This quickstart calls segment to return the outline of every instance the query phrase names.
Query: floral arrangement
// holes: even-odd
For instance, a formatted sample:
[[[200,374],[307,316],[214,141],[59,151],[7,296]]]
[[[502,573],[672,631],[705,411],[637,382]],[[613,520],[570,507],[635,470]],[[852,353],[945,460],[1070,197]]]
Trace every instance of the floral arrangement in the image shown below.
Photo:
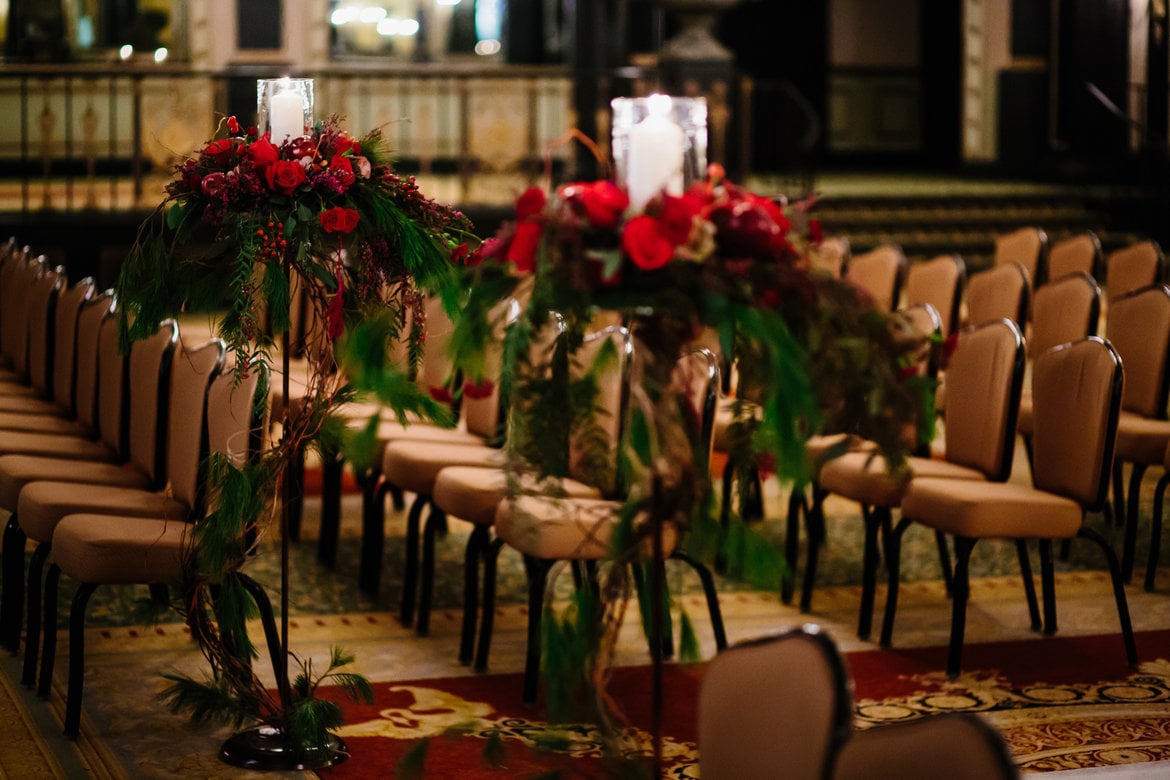
[[[642,562],[665,521],[682,530],[687,553],[698,562],[725,561],[729,573],[778,588],[785,564],[772,543],[736,516],[726,528],[715,519],[706,441],[699,434],[695,410],[683,402],[670,376],[676,360],[692,343],[711,347],[738,370],[730,459],[738,465],[741,491],[763,467],[801,486],[811,477],[804,444],[814,432],[848,432],[874,441],[895,465],[916,442],[907,440],[907,429],[930,435],[929,383],[908,370],[923,343],[873,306],[862,292],[817,269],[821,225],[810,216],[813,200],[792,203],[760,196],[729,182],[720,166],[712,165],[706,178],[679,196],[663,193],[634,213],[624,190],[609,180],[561,185],[552,197],[539,188],[528,189],[516,202],[515,217],[464,259],[473,291],[453,340],[468,355],[482,346],[464,334],[490,332],[478,320],[521,283],[531,283],[526,314],[510,331],[505,342],[504,391],[511,400],[509,468],[515,476],[537,470],[545,479],[539,489],[556,495],[555,478],[568,474],[568,436],[590,424],[547,398],[589,397],[578,388],[552,387],[569,379],[555,366],[572,357],[600,313],[612,312],[631,330],[634,365],[626,432],[616,457],[603,440],[593,458],[617,463],[623,502],[612,552],[617,563]],[[602,722],[610,722],[603,686],[606,651],[634,590],[627,565],[607,567],[599,598],[584,587],[561,619],[545,616],[545,675],[549,701],[580,701],[583,688]],[[689,619],[682,614],[682,657],[698,657]],[[532,491],[533,480],[510,479],[511,493]],[[562,331],[554,340],[543,334],[555,311]],[[533,345],[552,341],[555,348],[535,351]],[[640,591],[644,615],[650,614],[646,594]]]
[[[373,397],[402,418],[409,412],[436,420],[448,419],[447,410],[411,381],[426,333],[421,294],[437,295],[453,315],[460,307],[459,260],[467,250],[471,225],[462,214],[425,197],[412,179],[394,174],[383,138],[377,130],[355,139],[333,118],[280,145],[230,116],[219,127],[227,134],[212,140],[178,167],[155,214],[144,222],[135,245],[123,264],[116,289],[125,341],[151,334],[162,320],[186,312],[210,312],[242,372],[259,360],[270,364],[277,340],[290,332],[293,295],[304,295],[304,342],[286,346],[302,351],[310,367],[300,404],[286,399],[281,438],[255,463],[238,466],[217,458],[205,464],[215,511],[196,524],[187,556],[180,608],[211,666],[212,676],[207,682],[173,677],[165,695],[174,710],[189,712],[196,720],[272,726],[285,737],[290,756],[331,756],[329,731],[341,722],[337,705],[312,695],[322,679],[339,682],[356,697],[370,693],[364,679],[337,670],[353,659],[336,648],[323,675],[314,676],[309,659],[292,685],[278,673],[276,697],[251,670],[255,649],[244,628],[255,611],[243,566],[263,538],[278,505],[277,489],[294,455],[336,437],[343,424],[329,415],[338,403],[360,394]],[[391,342],[407,343],[407,363],[399,366],[389,360]]]

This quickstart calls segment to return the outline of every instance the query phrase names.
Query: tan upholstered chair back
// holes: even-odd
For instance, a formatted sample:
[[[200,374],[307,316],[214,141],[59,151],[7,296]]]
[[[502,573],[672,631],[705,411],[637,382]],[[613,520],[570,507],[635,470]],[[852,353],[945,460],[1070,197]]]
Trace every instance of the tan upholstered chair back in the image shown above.
[[[808,627],[771,638],[737,645],[720,653],[709,663],[702,680],[698,708],[698,735],[701,777],[705,780],[761,780],[782,777],[788,780],[820,780],[830,775],[834,755],[850,734],[852,723],[850,694],[844,662],[828,637]]]
[[[1028,281],[1036,286],[1045,282],[1047,237],[1044,231],[1035,227],[1024,227],[995,237],[993,265],[998,265],[1014,262],[1021,264],[1028,273]]]
[[[510,298],[493,307],[489,320],[495,324],[495,338],[489,340],[483,352],[483,377],[492,384],[488,393],[470,393],[465,389],[460,408],[467,430],[491,442],[496,441],[501,432],[502,415],[500,386],[503,356],[503,346],[507,328],[515,322],[523,310],[525,303],[517,298]]]
[[[16,373],[22,376],[27,375],[29,309],[31,288],[45,265],[45,257],[30,258],[26,256],[11,267],[11,277],[1,280],[4,284],[4,305],[0,315],[3,319],[0,325],[0,343],[4,356]]]
[[[945,452],[948,461],[979,470],[992,480],[1003,481],[1010,475],[1025,356],[1023,339],[1015,324],[1005,318],[962,333],[947,368],[947,399],[945,413]]]
[[[941,324],[941,334],[944,338],[958,328],[962,298],[966,280],[965,264],[958,255],[940,255],[929,260],[912,264],[907,271],[905,297],[907,307],[925,303],[931,305],[938,314]]]
[[[1170,289],[1164,285],[1157,285],[1111,301],[1108,309],[1106,334],[1112,346],[1120,356],[1126,371],[1126,380],[1122,409],[1146,417],[1164,419],[1166,415],[1168,381],[1167,360],[1170,347]]]
[[[1110,300],[1116,300],[1132,292],[1162,282],[1164,267],[1164,257],[1160,246],[1151,240],[1137,242],[1109,254],[1106,263],[1106,290]]]
[[[64,267],[44,269],[43,273],[34,281],[29,292],[27,334],[28,338],[27,357],[27,371],[30,383],[41,395],[50,396],[52,392],[52,373],[53,327],[57,297],[66,284]]]
[[[167,418],[166,477],[173,497],[193,510],[197,507],[200,463],[205,452],[203,435],[209,385],[222,367],[225,351],[223,341],[213,340],[193,349],[180,349],[174,356],[172,367]]]
[[[984,271],[971,275],[967,285],[967,323],[976,327],[986,322],[1008,319],[1021,326],[1027,321],[1028,313],[1030,284],[1028,271],[1019,263],[1007,262]]]
[[[848,264],[851,252],[848,238],[843,236],[834,236],[824,238],[813,255],[814,266],[835,278],[841,278],[844,271]]]
[[[906,267],[906,260],[900,248],[891,244],[885,244],[865,253],[852,256],[845,268],[844,279],[867,294],[876,308],[887,312],[895,309],[900,295]]]
[[[120,328],[116,305],[112,302],[108,315],[102,319],[99,337],[97,418],[95,422],[100,432],[101,442],[129,460],[128,436],[129,432],[129,383],[128,356],[122,354],[119,344]]]
[[[1036,356],[1057,345],[1083,339],[1088,336],[1096,334],[1100,317],[1100,289],[1092,277],[1082,272],[1074,272],[1063,276],[1037,289],[1033,296],[1032,330],[1028,346],[1031,355]]]
[[[1012,780],[1019,777],[1012,755],[1002,736],[979,716],[966,713],[936,715],[855,733],[839,753],[834,767],[833,780],[934,780],[942,774],[949,780]]]
[[[75,392],[76,388],[77,351],[79,335],[79,317],[82,306],[93,296],[95,285],[93,279],[88,277],[59,293],[56,307],[52,355],[53,377],[52,384],[54,401],[63,409],[76,410]]]
[[[942,333],[941,317],[930,303],[920,303],[908,307],[896,313],[895,323],[910,329],[907,338],[923,338],[921,350],[918,356],[918,371],[921,376],[937,377],[941,343],[937,339]]]
[[[104,293],[85,302],[77,318],[77,327],[75,371],[75,415],[85,429],[97,435],[99,431],[98,416],[98,386],[102,323],[112,310],[112,295]],[[111,446],[120,452],[115,441]],[[115,328],[115,359],[116,355],[116,332]]]
[[[1108,343],[1096,336],[1081,341],[1057,347],[1036,358],[1033,377],[1033,464],[1034,484],[1039,489],[1068,497],[1090,508],[1099,507],[1105,499],[1115,443],[1117,422],[1124,382],[1121,357]]]
[[[1102,252],[1099,238],[1091,231],[1086,231],[1053,243],[1048,252],[1047,265],[1047,281],[1055,282],[1072,273],[1085,274],[1094,278],[1099,274],[1102,258]]]
[[[267,406],[268,394],[263,392],[263,385],[269,381],[268,368],[262,361],[257,361],[242,375],[234,370],[224,370],[213,379],[208,390],[206,420],[208,452],[224,455],[232,464],[241,467],[256,457],[261,449],[269,411]]]
[[[128,393],[130,408],[128,419],[128,445],[130,463],[158,484],[165,476],[165,446],[168,402],[172,364],[179,338],[178,324],[172,320],[162,322],[158,333],[133,343],[130,348],[128,375]]]
[[[424,389],[448,387],[452,380],[453,362],[448,348],[455,325],[444,309],[440,297],[432,296],[425,301],[426,324],[421,364],[418,376],[420,384]]]

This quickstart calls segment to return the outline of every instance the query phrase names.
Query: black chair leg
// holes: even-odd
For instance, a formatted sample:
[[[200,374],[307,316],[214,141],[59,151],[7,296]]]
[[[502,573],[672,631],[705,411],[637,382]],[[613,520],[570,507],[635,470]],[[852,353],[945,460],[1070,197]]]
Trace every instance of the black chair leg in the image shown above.
[[[423,535],[420,581],[416,627],[416,633],[420,636],[427,636],[429,632],[429,623],[433,599],[435,568],[435,552],[436,536],[444,532],[446,528],[446,513],[430,502],[430,509]]]
[[[44,566],[51,548],[50,543],[41,543],[36,548],[29,564],[27,595],[27,626],[22,676],[22,684],[31,688],[36,685],[36,667],[40,641],[42,610],[42,585],[44,573]]]
[[[1090,539],[1102,549],[1109,567],[1128,664],[1132,667],[1137,667],[1138,659],[1132,624],[1119,561],[1113,549],[1107,540],[1091,529],[1083,527],[1078,532],[1079,537]]]
[[[45,699],[50,698],[55,661],[57,638],[58,604],[58,588],[61,571],[57,565],[50,563],[45,579],[45,587],[43,603],[43,632],[44,636],[40,674],[36,691],[38,697]]]
[[[72,739],[78,736],[80,723],[84,676],[84,652],[85,612],[89,599],[98,586],[93,583],[81,583],[75,593],[71,608],[69,628],[69,655],[67,697],[64,724],[64,736]]]
[[[541,658],[541,637],[545,588],[547,584],[548,574],[553,562],[525,555],[524,560],[528,583],[528,619],[525,668],[523,682],[523,701],[527,704],[533,703],[537,696]]]
[[[949,678],[955,678],[960,672],[963,648],[967,602],[969,595],[969,559],[975,543],[974,539],[963,537],[955,537],[955,558],[954,581],[952,599],[952,621],[946,673]]]
[[[815,585],[819,552],[824,540],[826,533],[823,511],[823,498],[818,499],[818,491],[814,485],[812,502],[805,514],[806,524],[806,562],[803,579],[799,606],[801,613],[808,613],[811,609],[812,592]]]
[[[1151,520],[1151,537],[1145,577],[1144,590],[1153,592],[1155,585],[1156,570],[1159,564],[1162,529],[1162,517],[1165,493],[1168,485],[1170,485],[1170,470],[1160,478],[1155,491],[1153,516]]]
[[[380,481],[370,489],[370,501],[363,497],[362,516],[362,530],[360,546],[359,573],[359,585],[362,591],[376,599],[379,591],[385,540],[385,513],[384,509],[385,481]]]
[[[1047,635],[1054,635],[1058,629],[1055,599],[1055,592],[1054,571],[1052,553],[1052,544],[1050,540],[1040,540],[1038,545],[1041,565],[1041,580],[1044,615],[1043,633]]]
[[[21,626],[23,619],[25,573],[25,556],[26,536],[20,527],[17,517],[13,513],[5,527],[0,554],[0,564],[3,568],[0,577],[0,645],[14,653],[18,650]]]
[[[942,531],[936,531],[935,535],[941,570],[946,593],[950,595],[952,590],[953,580],[953,570],[949,548],[946,536]]]
[[[341,510],[341,491],[344,468],[344,461],[340,453],[326,449],[321,452],[322,467],[321,504],[320,527],[317,548],[317,561],[328,568],[334,568],[340,534]]]
[[[713,575],[705,565],[680,551],[675,551],[671,557],[685,563],[693,569],[698,576],[705,596],[717,650],[723,651],[727,646],[727,638],[720,605]]]
[[[1032,630],[1039,631],[1043,628],[1034,585],[1032,568],[1026,541],[1022,539],[1016,539],[1017,555],[1027,603]]]
[[[496,539],[490,543],[485,551],[484,561],[483,597],[480,618],[480,631],[476,651],[474,670],[479,673],[487,670],[493,626],[494,628],[496,583],[498,556],[503,544],[502,540]]]
[[[892,529],[889,535],[886,552],[887,568],[887,593],[880,637],[880,643],[882,647],[890,647],[892,642],[892,632],[896,613],[900,582],[900,563],[901,541],[905,531],[909,526],[911,522],[908,518],[902,518]]]
[[[476,525],[468,539],[464,557],[464,589],[460,647],[458,659],[461,664],[471,663],[474,654],[475,632],[479,607],[479,594],[480,562],[484,557],[490,542],[490,526]]]
[[[863,557],[863,572],[861,602],[857,633],[859,639],[865,640],[869,638],[872,626],[873,611],[876,592],[876,579],[879,560],[878,549],[878,536],[883,522],[888,522],[889,511],[879,507],[863,512],[865,519],[865,537]]]
[[[808,512],[806,497],[802,488],[793,487],[788,503],[785,538],[785,569],[782,573],[781,580],[781,599],[784,604],[791,604],[794,597],[796,564],[799,553],[799,532],[800,514]]]
[[[1134,562],[1140,498],[1142,479],[1147,468],[1147,464],[1133,463],[1129,487],[1127,512],[1125,522],[1123,549],[1123,555],[1121,564],[1123,581],[1128,583],[1132,578]]]
[[[400,619],[404,626],[410,626],[414,619],[414,615],[418,575],[421,514],[427,502],[424,496],[417,496],[412,503],[407,519],[405,556]]]

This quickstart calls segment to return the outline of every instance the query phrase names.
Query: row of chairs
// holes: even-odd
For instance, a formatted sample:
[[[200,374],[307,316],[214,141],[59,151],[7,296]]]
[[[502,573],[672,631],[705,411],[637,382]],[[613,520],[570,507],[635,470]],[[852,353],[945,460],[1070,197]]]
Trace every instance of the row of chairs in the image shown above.
[[[194,522],[204,517],[210,500],[201,467],[210,452],[240,464],[260,452],[266,402],[257,393],[266,383],[262,365],[238,371],[227,364],[224,344],[216,338],[198,346],[183,343],[175,321],[160,322],[156,335],[134,343],[126,356],[120,352],[118,312],[111,292],[97,293],[89,278],[69,286],[63,269],[50,267],[11,244],[0,261],[0,354],[5,366],[0,392],[0,478],[4,495],[0,503],[11,515],[4,532],[0,602],[0,637],[7,648],[16,651],[25,622],[24,682],[45,698],[50,694],[56,646],[58,584],[62,573],[78,584],[69,621],[69,661],[65,732],[71,738],[79,732],[84,671],[84,619],[89,597],[100,584],[148,584],[156,598],[166,601],[166,586],[179,581]],[[36,544],[26,579],[24,571],[26,542]]]

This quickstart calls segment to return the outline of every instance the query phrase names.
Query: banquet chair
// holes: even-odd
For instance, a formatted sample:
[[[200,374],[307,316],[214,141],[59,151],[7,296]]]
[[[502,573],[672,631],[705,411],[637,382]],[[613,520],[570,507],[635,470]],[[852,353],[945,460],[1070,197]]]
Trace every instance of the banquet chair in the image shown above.
[[[1012,755],[1002,736],[986,721],[978,715],[966,713],[948,713],[854,732],[837,754],[832,773],[833,780],[935,780],[943,770],[949,780],[1013,780],[1020,777]]]
[[[844,236],[830,236],[823,239],[813,254],[813,266],[827,273],[834,278],[838,279],[842,277],[851,257],[850,243],[848,238]]]
[[[1156,285],[1111,301],[1106,316],[1106,334],[1125,366],[1126,379],[1116,437],[1116,452],[1113,462],[1114,519],[1126,525],[1122,561],[1123,575],[1127,581],[1132,575],[1142,479],[1149,466],[1162,465],[1165,450],[1170,443],[1170,422],[1167,418],[1167,402],[1170,395],[1170,286]],[[1132,464],[1128,489],[1123,478],[1124,463]]]
[[[29,394],[35,393],[28,383],[28,332],[30,317],[30,295],[31,287],[47,265],[47,259],[43,256],[34,257],[27,253],[4,266],[4,274],[0,276],[0,356],[3,360],[4,371],[0,378],[0,391],[10,394],[22,392]]]
[[[1029,355],[1035,357],[1058,345],[1083,339],[1096,334],[1100,318],[1100,289],[1092,277],[1085,273],[1075,272],[1052,281],[1036,290],[1033,297],[1033,312],[1030,338],[1027,345]],[[1022,391],[1017,429],[1029,444],[1032,430],[1032,403],[1030,387]]]
[[[966,296],[967,302],[966,323],[975,327],[985,322],[1006,319],[1013,321],[1023,330],[1028,320],[1031,282],[1029,273],[1023,265],[1013,262],[1007,262],[974,274],[968,280]]]
[[[25,305],[25,354],[24,367],[25,381],[0,384],[0,411],[12,411],[38,414],[53,414],[56,410],[52,394],[53,372],[52,368],[53,328],[57,297],[66,284],[66,275],[63,267],[43,267],[27,290]]]
[[[698,704],[698,740],[700,773],[704,780],[770,780],[779,776],[795,780],[822,780],[830,777],[837,753],[847,746],[853,728],[850,685],[846,663],[830,638],[816,626],[808,625],[778,635],[736,644],[717,654],[703,671]]]
[[[8,410],[0,410],[0,430],[15,430],[48,433],[78,434],[85,431],[76,418],[78,403],[93,403],[93,396],[79,399],[77,395],[78,385],[77,369],[79,364],[96,357],[96,327],[89,333],[91,354],[83,356],[78,353],[79,340],[84,341],[80,333],[80,313],[94,295],[95,287],[93,279],[88,277],[59,293],[54,312],[53,339],[49,362],[51,366],[51,396],[49,404],[44,404],[42,399],[24,396],[24,404],[8,399]],[[25,410],[18,409],[20,405],[28,405]]]
[[[209,515],[209,504],[213,499],[200,477],[200,465],[209,453],[220,454],[237,467],[257,457],[263,439],[267,406],[262,377],[268,369],[259,361],[244,375],[228,370],[212,380],[206,394],[206,418],[198,420],[201,431],[187,430],[203,445],[182,464],[182,477],[175,487],[175,498],[190,508],[185,517],[96,514],[71,514],[61,519],[53,534],[53,561],[46,578],[45,637],[38,691],[43,698],[49,696],[55,657],[57,616],[56,592],[61,573],[78,583],[69,617],[69,667],[64,732],[67,737],[78,736],[84,679],[85,612],[92,593],[102,584],[119,585],[145,584],[161,588],[182,581],[184,559],[191,549],[193,525]],[[266,602],[259,604],[266,623],[271,624],[271,612]],[[258,601],[264,594],[244,584]]]
[[[0,601],[0,636],[5,647],[15,651],[19,642],[24,590],[25,537],[19,522],[19,495],[28,482],[38,478],[85,481],[95,484],[161,486],[160,456],[166,418],[163,400],[169,381],[173,353],[178,342],[178,326],[172,321],[164,321],[155,336],[135,342],[125,360],[120,353],[118,316],[111,309],[101,322],[98,388],[97,435],[70,436],[12,432],[0,439],[0,506],[10,512],[3,539],[2,597]]]
[[[1105,287],[1109,300],[1115,300],[1137,290],[1163,282],[1165,259],[1160,246],[1152,240],[1143,240],[1109,253],[1106,259],[1106,272]]]
[[[918,479],[935,478],[969,481],[976,484],[1006,481],[1010,476],[1015,445],[1016,416],[1024,370],[1024,343],[1017,327],[1009,320],[1000,320],[961,334],[948,368],[949,399],[944,424],[945,450],[942,458],[916,456],[909,458],[904,472],[892,472],[888,462],[871,450],[853,451],[827,461],[821,468],[817,479],[821,490],[859,502],[865,527],[862,596],[857,635],[865,640],[870,634],[876,586],[879,534],[889,535],[893,511],[903,506],[906,489]],[[815,571],[816,544],[808,543],[809,570]],[[1030,607],[1034,604],[1031,578],[1025,575],[1025,589]],[[1027,561],[1026,550],[1020,544],[1017,551],[1022,565]],[[1039,611],[1033,608],[1033,622],[1038,627]],[[888,645],[891,638],[883,633],[882,644]],[[806,577],[805,587],[812,586]]]
[[[1026,270],[1029,283],[1029,290],[1044,283],[1047,278],[1047,257],[1048,237],[1042,229],[1028,226],[997,235],[994,240],[993,266],[1013,263],[1018,263]]]
[[[1095,279],[1102,273],[1103,254],[1099,238],[1093,231],[1088,230],[1053,243],[1048,250],[1047,263],[1046,283],[1056,281],[1069,274],[1080,273]]]
[[[469,466],[451,466],[440,471],[435,482],[433,503],[448,515],[473,523],[473,530],[466,549],[464,571],[464,609],[459,660],[463,663],[471,662],[478,614],[481,630],[475,660],[475,671],[486,670],[495,610],[486,607],[479,613],[479,582],[482,574],[484,605],[493,604],[495,595],[495,563],[501,544],[493,538],[493,527],[497,508],[508,494],[508,476],[505,469]],[[714,353],[704,348],[692,348],[681,357],[675,369],[676,380],[687,393],[697,413],[709,429],[718,395],[719,367]],[[602,498],[602,492],[598,487],[573,479],[562,479],[557,484],[558,492],[569,498]],[[712,442],[710,429],[699,432],[700,441]],[[531,491],[535,485],[524,485]]]
[[[526,657],[523,686],[523,700],[530,703],[536,699],[541,661],[541,641],[548,586],[556,564],[566,562],[587,573],[600,562],[613,559],[613,537],[619,526],[623,503],[617,500],[563,497],[545,494],[522,494],[500,501],[495,516],[496,541],[485,563],[485,582],[493,581],[498,551],[505,545],[522,554],[528,586]],[[666,559],[680,560],[698,575],[703,589],[717,649],[728,646],[721,611],[711,571],[681,550],[677,525],[668,519],[662,521],[660,540],[662,557],[652,560],[649,566],[664,578]],[[718,378],[712,354],[704,349],[693,356],[709,366],[708,370],[695,372],[678,390],[678,398],[693,426],[692,437],[710,437],[713,426],[714,402]],[[669,654],[670,641],[666,635],[658,645],[651,636],[651,652],[657,656]],[[494,612],[494,590],[485,586],[483,615]],[[481,640],[478,654],[485,662],[490,635],[481,623]],[[642,485],[642,500],[653,502],[654,485]],[[641,510],[633,521],[635,526],[647,521],[649,510]],[[639,562],[630,561],[635,584],[640,580]],[[622,437],[620,421],[615,421],[615,450]],[[687,376],[685,371],[676,374],[675,382]],[[693,406],[699,400],[703,408]]]
[[[416,631],[423,636],[429,631],[430,608],[433,592],[434,548],[437,535],[446,523],[446,513],[432,501],[437,475],[445,468],[453,466],[473,466],[502,467],[506,461],[505,448],[483,444],[461,444],[438,442],[397,441],[387,444],[382,471],[389,480],[415,495],[407,520],[406,556],[400,619],[408,626],[417,614]],[[615,420],[625,383],[612,375],[613,371],[623,378],[628,367],[629,333],[623,326],[610,326],[586,336],[584,346],[575,357],[576,369],[600,371],[598,407]],[[421,513],[428,505],[431,509],[421,530],[421,559],[418,554]],[[545,330],[559,332],[560,325],[549,325]],[[607,356],[603,348],[612,345],[614,353]],[[602,361],[599,368],[594,361]]]
[[[889,312],[897,308],[906,271],[907,261],[900,247],[887,243],[865,253],[853,255],[844,269],[843,279],[851,285],[867,294],[875,306],[882,311]]]
[[[214,339],[199,347],[182,349],[174,357],[167,394],[166,431],[163,467],[152,472],[165,480],[164,484],[144,488],[56,481],[40,481],[29,483],[20,491],[17,512],[21,530],[36,543],[28,573],[25,681],[31,684],[34,679],[41,603],[42,571],[49,555],[54,531],[63,516],[76,513],[163,516],[174,519],[185,519],[193,509],[189,501],[194,493],[197,479],[208,384],[221,369],[225,354],[224,342]]]
[[[938,255],[930,260],[911,264],[906,275],[905,292],[905,304],[907,308],[920,304],[928,303],[936,310],[941,322],[941,337],[945,338],[958,329],[966,280],[965,264],[957,254]]]
[[[960,672],[969,592],[969,563],[972,550],[979,539],[1039,540],[1045,634],[1057,631],[1052,541],[1087,537],[1101,548],[1110,572],[1127,660],[1132,667],[1138,660],[1119,561],[1108,541],[1084,524],[1085,511],[1098,508],[1105,502],[1124,381],[1121,358],[1109,344],[1096,336],[1047,351],[1035,360],[1033,387],[1034,405],[1033,486],[1014,483],[992,483],[941,478],[911,479],[902,500],[902,519],[890,534],[886,549],[889,583],[883,627],[883,637],[892,629],[897,603],[901,538],[908,525],[915,522],[954,536],[956,561],[952,594],[952,624],[946,671],[951,678]]]

